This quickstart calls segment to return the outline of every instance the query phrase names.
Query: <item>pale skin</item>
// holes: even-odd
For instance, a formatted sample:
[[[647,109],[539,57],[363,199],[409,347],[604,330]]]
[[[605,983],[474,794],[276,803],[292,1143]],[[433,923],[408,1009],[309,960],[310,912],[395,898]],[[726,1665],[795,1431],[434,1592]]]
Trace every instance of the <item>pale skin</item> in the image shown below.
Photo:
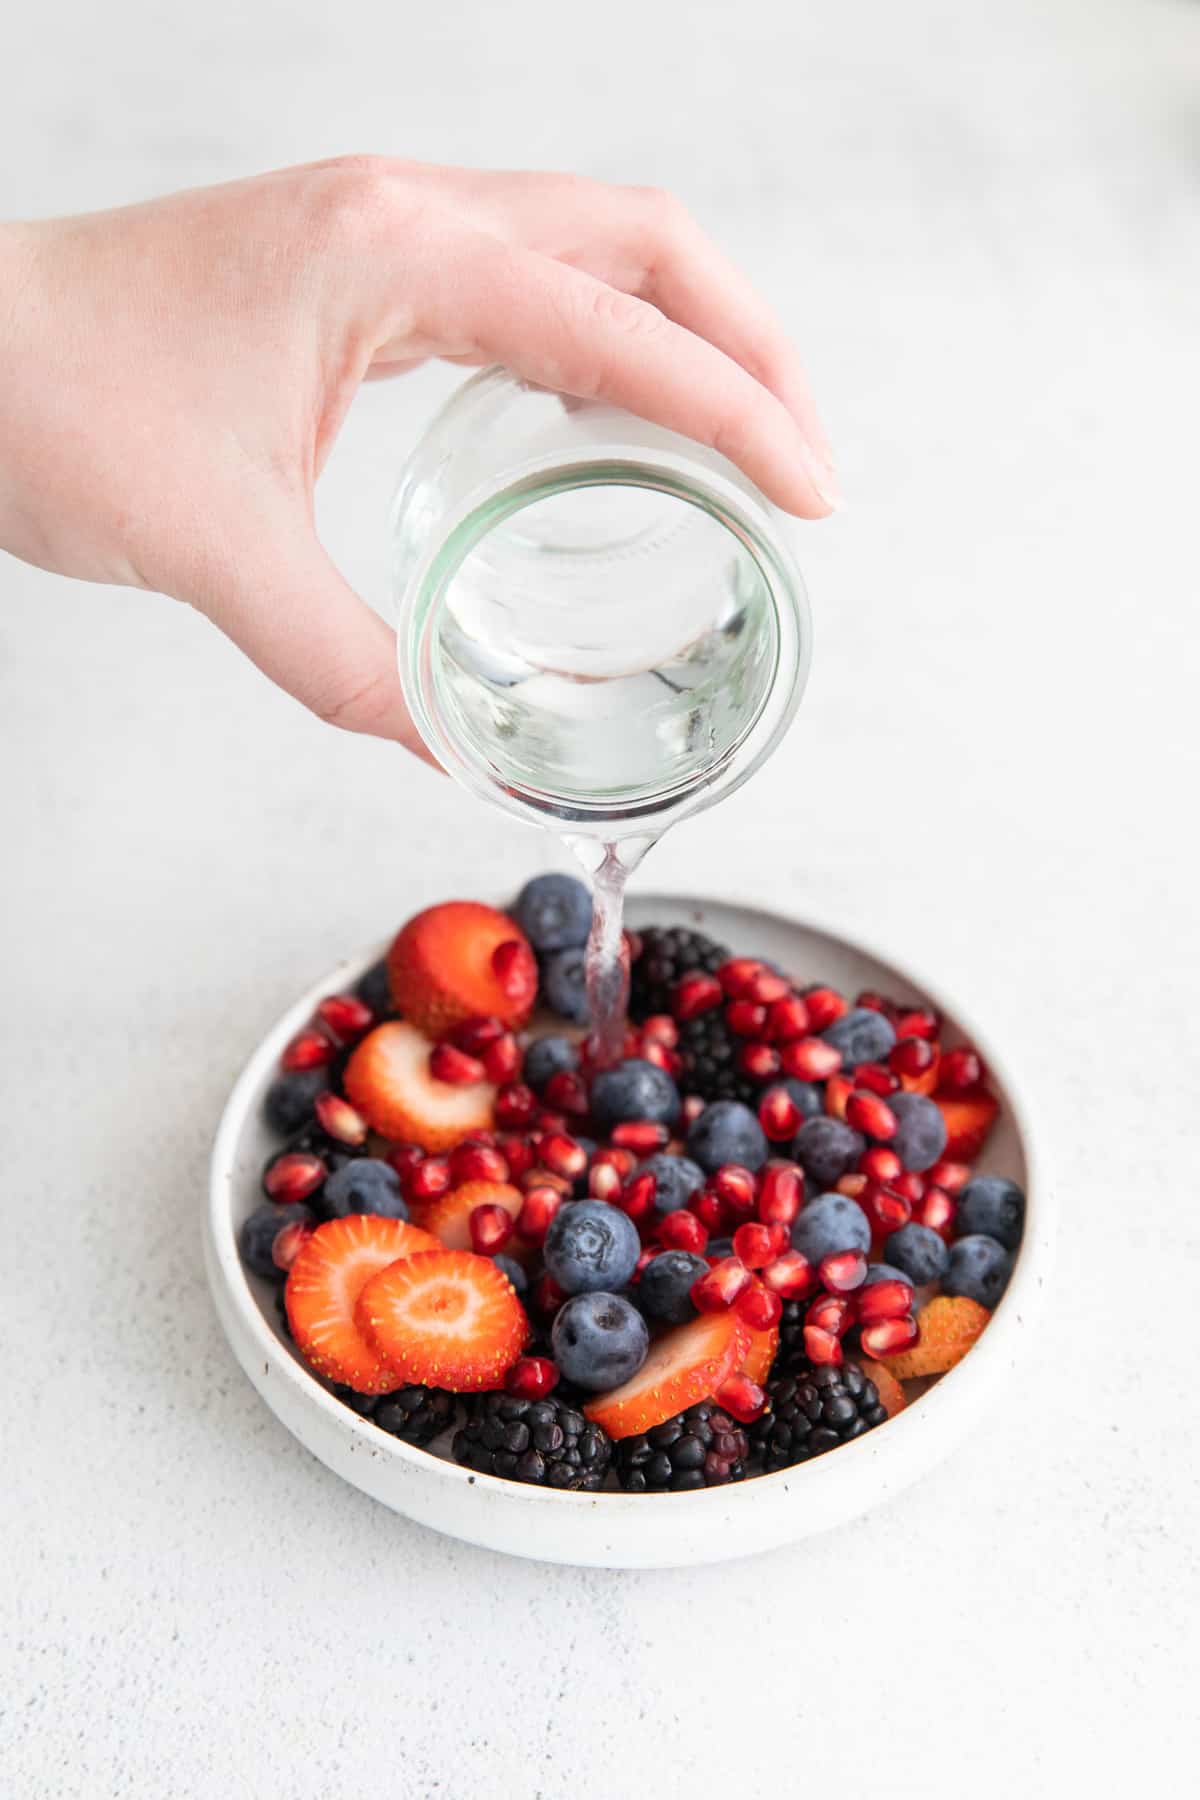
[[[400,693],[393,633],[343,580],[315,536],[312,490],[360,382],[438,357],[466,365],[496,363],[567,395],[604,398],[721,450],[784,509],[808,519],[824,516],[838,504],[829,450],[797,352],[753,287],[669,194],[552,174],[483,172],[351,156],[97,214],[0,226],[0,549],[58,574],[155,590],[197,607],[279,685],[326,722],[422,749]]]

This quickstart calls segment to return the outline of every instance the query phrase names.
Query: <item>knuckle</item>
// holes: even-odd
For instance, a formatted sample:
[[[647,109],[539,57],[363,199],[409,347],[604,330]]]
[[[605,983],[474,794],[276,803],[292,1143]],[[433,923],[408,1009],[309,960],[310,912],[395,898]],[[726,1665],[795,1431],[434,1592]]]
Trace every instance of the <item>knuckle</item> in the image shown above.
[[[643,301],[618,289],[598,285],[589,290],[584,303],[586,325],[611,333],[644,340],[661,334],[667,327],[667,320],[657,309]]]
[[[648,219],[651,231],[660,238],[671,239],[685,235],[691,228],[691,216],[683,202],[671,190],[656,186],[634,188],[634,195]]]
[[[308,203],[320,235],[340,239],[356,239],[372,233],[393,208],[396,195],[395,175],[385,159],[370,155],[341,156],[311,172],[309,183]]]

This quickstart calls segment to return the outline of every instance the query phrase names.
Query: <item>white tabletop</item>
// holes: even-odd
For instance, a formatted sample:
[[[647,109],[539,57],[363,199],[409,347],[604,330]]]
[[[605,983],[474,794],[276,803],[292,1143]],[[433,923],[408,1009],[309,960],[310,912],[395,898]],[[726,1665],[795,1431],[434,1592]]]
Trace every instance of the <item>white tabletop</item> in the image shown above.
[[[1024,1070],[1058,1180],[1064,1224],[1054,1306],[1025,1374],[956,1459],[899,1502],[838,1533],[762,1560],[687,1573],[589,1574],[488,1556],[409,1525],[340,1483],[288,1438],[236,1368],[209,1305],[198,1248],[208,1142],[232,1077],[265,1025],[324,967],[432,898],[490,890],[547,862],[548,848],[385,745],[332,734],[271,689],[204,622],[165,600],[80,586],[0,562],[3,902],[3,1412],[0,1788],[15,1797],[571,1797],[657,1792],[991,1795],[1150,1791],[1195,1741],[1197,1139],[1200,955],[1197,927],[1196,82],[1200,8],[1183,0],[860,0],[856,6],[496,5],[264,0],[185,7],[77,4],[9,9],[0,128],[0,215],[73,210],[351,148],[502,165],[559,165],[675,187],[778,302],[811,360],[851,504],[842,519],[801,532],[820,638],[811,691],[786,747],[747,791],[659,847],[641,885],[729,889],[841,920],[957,989]],[[435,369],[362,397],[321,488],[322,527],[334,555],[371,600],[386,603],[385,504],[403,452],[454,376]]]

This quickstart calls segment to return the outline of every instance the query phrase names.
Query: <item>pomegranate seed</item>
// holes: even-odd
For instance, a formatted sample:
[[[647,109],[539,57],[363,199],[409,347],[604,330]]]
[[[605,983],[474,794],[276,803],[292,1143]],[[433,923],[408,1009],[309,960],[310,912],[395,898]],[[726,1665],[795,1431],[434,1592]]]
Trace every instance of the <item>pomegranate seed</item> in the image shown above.
[[[515,939],[502,941],[492,953],[491,966],[503,992],[508,999],[521,1000],[535,988],[537,976],[535,959],[527,943]]]
[[[429,1057],[429,1070],[434,1079],[450,1085],[471,1085],[481,1083],[486,1077],[485,1065],[478,1059],[468,1055],[447,1042],[434,1045]]]
[[[776,1086],[767,1090],[760,1101],[758,1111],[759,1120],[766,1137],[773,1142],[791,1141],[803,1122],[804,1115],[786,1087]]]
[[[309,1153],[285,1152],[274,1160],[265,1171],[262,1185],[269,1199],[281,1204],[290,1204],[304,1200],[319,1189],[327,1175],[326,1164],[318,1157]]]
[[[637,1223],[645,1219],[653,1212],[657,1185],[653,1173],[646,1173],[636,1176],[617,1194],[616,1205]]]
[[[672,1013],[677,1021],[686,1021],[713,1009],[721,1004],[723,996],[721,983],[715,976],[701,971],[693,971],[686,974],[676,983],[671,996]]]
[[[511,1171],[508,1161],[498,1149],[473,1143],[462,1143],[451,1152],[449,1160],[452,1179],[455,1186],[471,1181],[486,1181],[504,1183],[510,1181]]]
[[[766,1225],[755,1222],[748,1222],[739,1226],[733,1234],[733,1250],[747,1268],[756,1271],[765,1268],[778,1254],[771,1231]]]
[[[346,1146],[356,1148],[364,1144],[368,1135],[367,1120],[347,1101],[331,1090],[317,1095],[314,1101],[314,1111],[317,1122],[325,1135]]]
[[[515,1224],[516,1235],[526,1244],[539,1244],[544,1240],[547,1229],[562,1203],[563,1197],[555,1187],[540,1185],[527,1191]]]
[[[721,987],[727,998],[735,999],[746,996],[749,985],[760,973],[764,972],[762,963],[756,959],[746,958],[733,958],[721,965],[717,972]]]
[[[684,1098],[682,1108],[683,1124],[689,1127],[697,1121],[706,1108],[707,1102],[700,1096],[691,1095]]]
[[[866,1188],[857,1198],[878,1233],[887,1233],[899,1229],[909,1221],[912,1215],[912,1206],[908,1199],[892,1187],[869,1180]]]
[[[766,1228],[771,1237],[772,1247],[772,1261],[778,1260],[787,1252],[790,1246],[790,1230],[788,1226],[778,1222],[771,1222]]]
[[[573,1183],[567,1178],[557,1175],[551,1170],[540,1165],[536,1165],[523,1173],[519,1183],[522,1192],[527,1194],[537,1188],[545,1187],[554,1190],[563,1198],[570,1198],[573,1192]]]
[[[804,991],[802,996],[809,1014],[811,1030],[819,1033],[845,1014],[849,1009],[846,999],[828,986],[817,986]]]
[[[838,1179],[835,1190],[853,1199],[860,1199],[869,1185],[870,1178],[860,1172],[846,1174]]]
[[[844,1359],[843,1349],[840,1341],[837,1337],[818,1327],[806,1325],[803,1330],[803,1338],[805,1353],[814,1365],[840,1365]]]
[[[614,1146],[632,1151],[639,1156],[648,1156],[665,1148],[670,1139],[669,1129],[664,1124],[648,1121],[635,1121],[618,1124],[610,1133],[611,1141]]]
[[[940,1091],[952,1095],[967,1094],[979,1087],[983,1079],[984,1070],[981,1060],[972,1049],[964,1047],[944,1052],[941,1059],[938,1081]]]
[[[548,1274],[543,1273],[534,1284],[530,1294],[530,1306],[538,1315],[547,1320],[553,1317],[568,1296]]]
[[[767,1286],[786,1299],[801,1298],[811,1292],[816,1283],[816,1273],[808,1259],[796,1250],[786,1250],[762,1271],[762,1279]]]
[[[532,1090],[522,1082],[513,1082],[499,1090],[495,1104],[495,1119],[501,1127],[518,1129],[529,1124],[538,1109],[538,1102]]]
[[[425,1159],[425,1152],[418,1146],[407,1143],[397,1143],[389,1146],[385,1154],[385,1159],[405,1184],[412,1173]]]
[[[498,1084],[504,1084],[513,1081],[521,1070],[522,1054],[515,1038],[511,1033],[505,1033],[487,1046],[482,1054],[482,1061],[488,1080]]]
[[[873,990],[865,990],[857,996],[855,1003],[856,1007],[874,1011],[890,1018],[896,1010],[892,1003],[883,995]]]
[[[873,1180],[886,1183],[892,1181],[902,1173],[902,1164],[895,1152],[883,1146],[876,1145],[868,1148],[859,1159],[858,1170]]]
[[[593,1198],[609,1201],[615,1201],[622,1190],[622,1179],[617,1170],[610,1164],[597,1164],[590,1169],[588,1180],[589,1195]]]
[[[721,1166],[711,1178],[709,1184],[722,1200],[736,1211],[745,1214],[753,1213],[757,1190],[756,1180],[750,1170],[740,1165],[729,1163]]]
[[[725,1228],[728,1221],[728,1210],[724,1201],[711,1188],[706,1186],[693,1195],[689,1203],[689,1208],[702,1223],[710,1234],[720,1234]]]
[[[877,1140],[886,1140],[894,1136],[898,1128],[898,1122],[894,1113],[878,1095],[855,1090],[851,1093],[847,1101],[845,1116],[847,1124]]]
[[[427,1157],[427,1158],[413,1170],[408,1183],[409,1197],[416,1201],[432,1201],[447,1193],[453,1185],[453,1179],[448,1158],[444,1156]]]
[[[617,1146],[605,1146],[595,1151],[591,1159],[593,1166],[610,1166],[615,1169],[623,1181],[628,1179],[636,1169],[637,1159],[631,1150]]]
[[[678,1046],[679,1034],[675,1019],[668,1014],[657,1014],[646,1018],[641,1027],[641,1036],[644,1042],[659,1043],[670,1049],[674,1049]]]
[[[690,1290],[690,1296],[698,1311],[705,1313],[718,1312],[729,1308],[751,1281],[750,1273],[738,1257],[730,1256],[713,1263],[706,1274],[698,1278]]]
[[[740,1070],[755,1080],[771,1081],[780,1073],[781,1063],[780,1053],[774,1046],[760,1042],[746,1042],[739,1050],[737,1064]]]
[[[652,1041],[642,1047],[642,1058],[662,1069],[675,1080],[682,1072],[683,1062],[679,1053],[658,1042]]]
[[[737,1373],[727,1378],[714,1397],[720,1407],[740,1423],[750,1423],[761,1415],[766,1405],[766,1396],[762,1388],[743,1373]]]
[[[540,1161],[555,1174],[573,1179],[583,1174],[588,1165],[588,1152],[570,1136],[558,1133],[549,1133],[541,1142],[538,1152]]]
[[[572,1117],[585,1117],[589,1109],[589,1095],[586,1081],[578,1072],[569,1070],[558,1070],[550,1077],[543,1090],[546,1103]]]
[[[661,1252],[655,1244],[645,1244],[639,1253],[638,1259],[630,1279],[631,1284],[636,1285],[648,1264]]]
[[[827,1292],[813,1299],[806,1312],[805,1323],[839,1338],[848,1330],[853,1318],[853,1306],[850,1298]]]
[[[806,1003],[799,995],[790,994],[770,1005],[766,1027],[766,1036],[770,1041],[785,1042],[806,1036],[812,1027]]]
[[[867,1272],[866,1258],[856,1251],[845,1251],[832,1254],[822,1259],[818,1266],[818,1276],[826,1290],[835,1294],[848,1294],[861,1287]]]
[[[296,1222],[285,1226],[276,1235],[271,1246],[271,1260],[280,1271],[288,1272],[304,1244],[312,1234],[314,1227],[306,1223]]]
[[[899,1353],[913,1346],[918,1340],[920,1333],[916,1320],[909,1314],[902,1317],[891,1317],[865,1326],[860,1335],[861,1346],[868,1356],[873,1359]]]
[[[918,1008],[901,1013],[894,1022],[898,1039],[917,1038],[933,1040],[937,1037],[939,1030],[939,1021],[936,1015],[928,1009]]]
[[[699,1218],[688,1209],[679,1209],[665,1215],[659,1223],[657,1233],[659,1243],[665,1248],[688,1251],[698,1255],[703,1254],[709,1240],[709,1232]]]
[[[309,1029],[298,1033],[285,1048],[281,1056],[281,1067],[288,1071],[307,1070],[324,1066],[334,1058],[336,1048],[331,1038],[322,1032]]]
[[[846,1107],[850,1096],[854,1089],[853,1079],[849,1075],[835,1074],[830,1077],[825,1086],[825,1110],[827,1114],[841,1119],[845,1118]]]
[[[856,1298],[856,1317],[861,1325],[870,1325],[883,1320],[902,1317],[908,1314],[913,1300],[913,1291],[909,1283],[896,1279],[884,1279],[861,1288]]]
[[[774,1159],[766,1164],[761,1176],[757,1207],[757,1213],[760,1220],[768,1225],[777,1223],[788,1227],[793,1223],[803,1203],[805,1187],[803,1173],[795,1163],[786,1160]]]
[[[513,1234],[513,1218],[506,1208],[498,1204],[483,1204],[472,1209],[468,1218],[472,1247],[477,1254],[491,1255],[501,1250]]]
[[[494,1017],[487,1016],[468,1019],[457,1024],[448,1034],[448,1039],[455,1047],[472,1056],[482,1057],[487,1047],[505,1035],[505,1028],[501,1021]]]
[[[953,1234],[957,1210],[957,1201],[944,1190],[928,1185],[925,1194],[913,1209],[913,1216],[917,1222],[935,1231],[948,1242]]]
[[[900,1085],[899,1079],[895,1073],[877,1063],[865,1063],[857,1066],[854,1072],[854,1077],[859,1087],[884,1098],[896,1092]]]
[[[926,1073],[933,1065],[937,1057],[937,1052],[928,1040],[913,1035],[898,1041],[889,1054],[889,1067],[901,1076],[918,1077]]]
[[[763,970],[758,973],[746,984],[745,997],[758,1005],[769,1006],[788,997],[791,990],[789,982],[783,977],[769,970]]]
[[[807,1037],[785,1043],[780,1053],[781,1066],[787,1075],[807,1081],[827,1080],[841,1069],[841,1054],[836,1048],[815,1037]]]
[[[357,996],[340,994],[326,997],[317,1005],[317,1017],[340,1043],[345,1043],[362,1035],[374,1022],[374,1015],[371,1008]]]
[[[560,1372],[555,1362],[548,1358],[533,1356],[521,1356],[512,1366],[505,1377],[504,1385],[507,1392],[519,1397],[534,1400],[542,1398],[551,1392],[558,1383]]]
[[[725,1019],[730,1031],[737,1035],[752,1038],[759,1038],[766,1029],[768,1017],[768,1007],[746,1000],[736,1000],[728,1003],[725,1008]]]
[[[945,1160],[937,1162],[927,1173],[925,1179],[930,1186],[942,1189],[951,1195],[957,1195],[971,1177],[971,1170],[968,1164]]]
[[[506,1132],[499,1135],[496,1147],[507,1163],[509,1171],[508,1179],[516,1181],[534,1165],[535,1155],[532,1145],[526,1138],[517,1133]]]
[[[920,1175],[909,1171],[905,1171],[890,1184],[894,1190],[914,1205],[923,1197],[926,1185],[925,1179]]]

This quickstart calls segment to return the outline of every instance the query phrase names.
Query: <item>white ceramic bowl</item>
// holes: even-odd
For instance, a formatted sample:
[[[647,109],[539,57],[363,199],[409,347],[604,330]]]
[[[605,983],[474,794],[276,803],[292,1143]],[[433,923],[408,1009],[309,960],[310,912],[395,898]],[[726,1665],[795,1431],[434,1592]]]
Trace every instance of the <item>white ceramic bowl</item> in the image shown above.
[[[285,1043],[308,1020],[319,997],[349,986],[382,951],[341,964],[302,996],[260,1043],[233,1088],[214,1145],[205,1247],[209,1278],[219,1317],[242,1368],[279,1419],[321,1462],[366,1493],[414,1520],[480,1546],[540,1560],[615,1568],[695,1565],[764,1551],[844,1522],[909,1485],[948,1453],[980,1415],[994,1386],[1012,1374],[1046,1284],[1053,1244],[1051,1201],[1044,1172],[1035,1165],[1025,1107],[993,1045],[959,1009],[885,960],[825,930],[735,904],[638,896],[628,906],[632,926],[688,920],[739,952],[770,958],[799,980],[826,980],[852,994],[867,987],[938,1007],[950,1024],[949,1038],[967,1037],[982,1050],[1004,1111],[980,1166],[1018,1181],[1029,1195],[1025,1234],[1008,1291],[982,1337],[963,1362],[893,1420],[810,1464],[724,1488],[658,1496],[560,1493],[480,1475],[396,1439],[342,1405],[306,1368],[277,1327],[271,1287],[244,1271],[237,1249],[238,1227],[261,1199],[260,1168],[276,1142],[261,1120],[261,1101]]]

